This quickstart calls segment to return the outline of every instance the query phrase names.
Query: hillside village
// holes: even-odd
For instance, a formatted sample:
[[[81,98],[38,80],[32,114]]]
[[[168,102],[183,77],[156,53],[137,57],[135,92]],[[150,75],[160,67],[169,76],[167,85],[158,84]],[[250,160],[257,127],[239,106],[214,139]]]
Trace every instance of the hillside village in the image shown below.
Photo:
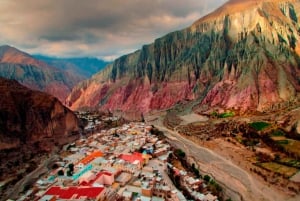
[[[47,174],[39,178],[33,186],[18,199],[18,201],[30,200],[43,201],[60,201],[72,200],[76,201],[95,200],[100,201],[104,200],[149,201],[161,201],[165,200],[180,201],[186,200],[185,196],[174,185],[168,174],[170,170],[180,176],[181,182],[195,200],[212,201],[219,199],[208,191],[204,180],[195,177],[187,171],[180,170],[168,163],[168,158],[172,152],[172,148],[166,141],[151,133],[152,126],[149,126],[144,123],[128,123],[120,127],[104,130],[85,138],[80,139],[73,143],[64,146],[64,150],[60,154],[60,159],[54,163]],[[202,189],[201,193],[198,189]]]

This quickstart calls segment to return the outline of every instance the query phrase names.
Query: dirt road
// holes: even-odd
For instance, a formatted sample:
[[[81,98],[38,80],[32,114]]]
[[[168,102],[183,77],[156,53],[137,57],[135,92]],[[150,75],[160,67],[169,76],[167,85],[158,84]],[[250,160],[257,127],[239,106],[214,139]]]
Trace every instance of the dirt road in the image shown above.
[[[234,200],[265,201],[274,201],[293,200],[298,198],[289,198],[288,196],[269,187],[254,178],[251,174],[234,164],[229,160],[221,156],[206,148],[202,147],[187,139],[178,134],[178,133],[168,129],[162,125],[161,121],[157,120],[157,121],[151,123],[164,132],[167,137],[170,144],[185,151],[187,155],[193,157],[199,166],[200,172],[213,176],[221,185],[225,186],[227,190],[227,194]]]
[[[33,181],[36,181],[40,176],[48,171],[47,166],[52,162],[58,159],[58,155],[52,154],[49,158],[44,161],[33,171],[27,175],[17,183],[15,184],[13,188],[10,189],[10,194],[9,192],[7,198],[3,199],[5,200],[10,198],[11,199],[15,199],[18,197],[19,193],[21,193],[26,185],[33,183]]]

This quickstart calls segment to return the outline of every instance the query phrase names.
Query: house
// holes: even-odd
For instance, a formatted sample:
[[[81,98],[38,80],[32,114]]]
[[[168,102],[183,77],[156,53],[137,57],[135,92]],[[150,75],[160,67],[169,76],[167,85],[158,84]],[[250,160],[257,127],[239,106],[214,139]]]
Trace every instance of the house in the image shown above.
[[[146,154],[142,154],[137,152],[132,153],[134,154],[122,154],[118,157],[121,159],[125,161],[133,164],[138,165],[139,168],[141,168],[144,164],[148,162],[149,158],[150,157]]]
[[[54,195],[45,195],[38,200],[39,201],[56,201],[56,196]]]
[[[116,182],[120,183],[121,186],[123,186],[129,181],[131,181],[129,180],[133,177],[132,176],[130,173],[123,172],[117,177]]]
[[[94,183],[94,184],[107,185],[111,186],[114,182],[114,175],[112,173],[108,172],[100,172],[97,176],[97,178]]]
[[[64,188],[56,186],[53,186],[46,191],[44,195],[52,195],[59,199],[70,200],[82,199],[86,200],[90,199],[100,201],[98,200],[103,200],[105,195],[105,188],[101,187],[72,187]]]
[[[93,172],[89,171],[85,173],[81,176],[80,175],[79,181],[78,179],[79,184],[86,183],[88,183],[96,178],[96,176]]]
[[[133,196],[133,192],[128,191],[124,191],[122,194],[122,196],[125,200],[126,201],[131,201]]]
[[[94,186],[94,187],[106,185],[112,185],[114,182],[114,176],[112,173],[108,172],[101,172],[96,175],[90,171],[82,175],[82,176],[79,180],[79,184],[82,186]]]
[[[103,156],[103,153],[100,151],[96,151],[92,153],[80,160],[76,165],[78,168],[81,168],[88,164],[95,159]]]

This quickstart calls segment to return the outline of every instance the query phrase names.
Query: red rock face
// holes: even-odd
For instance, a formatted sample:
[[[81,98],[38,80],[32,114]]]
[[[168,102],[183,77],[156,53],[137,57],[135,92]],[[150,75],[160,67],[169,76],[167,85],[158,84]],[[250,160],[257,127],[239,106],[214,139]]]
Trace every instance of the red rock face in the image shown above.
[[[90,80],[83,83],[75,88],[67,99],[70,107],[75,110],[82,107],[99,107],[112,110],[148,112],[152,110],[169,108],[180,102],[197,100],[196,104],[202,109],[209,107],[238,110],[242,112],[261,111],[267,110],[279,103],[299,101],[300,85],[299,35],[300,9],[300,2],[291,0],[262,1],[251,1],[232,0],[211,14],[197,21],[190,27],[181,31],[174,32],[156,40],[153,44],[143,46],[143,48],[131,54],[120,57],[104,71],[97,74]]]
[[[78,109],[78,106],[83,107],[91,107],[101,106],[102,109],[114,111],[116,110],[129,111],[137,111],[142,113],[146,113],[152,110],[163,109],[169,108],[175,105],[179,101],[187,99],[191,100],[194,98],[194,94],[191,92],[193,88],[189,86],[188,82],[172,82],[156,84],[150,84],[149,82],[142,80],[136,80],[128,82],[126,85],[122,85],[123,80],[119,80],[114,83],[107,84],[103,85],[96,85],[96,83],[91,83],[87,89],[81,91],[80,99],[78,99],[70,105],[71,109]],[[83,99],[82,97],[87,97],[87,99]],[[93,94],[92,99],[90,94]]]
[[[64,102],[66,98],[70,92],[71,91],[69,87],[62,83],[56,82],[52,82],[46,86],[43,91],[44,91],[49,94],[54,95],[55,93],[55,97],[57,97],[64,105]]]

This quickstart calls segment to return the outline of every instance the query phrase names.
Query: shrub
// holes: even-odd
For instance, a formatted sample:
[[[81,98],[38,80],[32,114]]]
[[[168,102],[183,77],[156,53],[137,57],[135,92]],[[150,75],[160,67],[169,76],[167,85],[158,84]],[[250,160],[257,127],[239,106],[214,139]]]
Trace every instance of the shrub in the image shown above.
[[[57,172],[58,176],[63,176],[64,175],[64,171],[62,170],[60,170]]]
[[[249,126],[258,131],[260,131],[270,126],[270,124],[266,122],[255,122],[248,124],[251,125]]]
[[[209,182],[211,179],[209,175],[205,175],[203,179],[207,182]]]

